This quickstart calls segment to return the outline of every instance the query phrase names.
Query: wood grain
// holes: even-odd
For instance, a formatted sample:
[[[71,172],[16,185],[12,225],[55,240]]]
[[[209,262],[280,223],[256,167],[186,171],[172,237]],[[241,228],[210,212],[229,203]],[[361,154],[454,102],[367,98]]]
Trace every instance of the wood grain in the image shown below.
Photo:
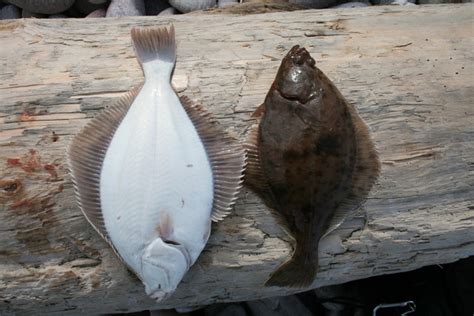
[[[382,176],[360,213],[320,243],[320,272],[312,288],[454,261],[474,254],[474,117],[472,4],[459,5],[411,7],[377,7],[346,10],[317,10],[245,16],[176,16],[165,18],[146,17],[132,18],[1,21],[0,27],[0,311],[2,315],[106,313],[255,299],[292,293],[296,290],[263,287],[263,283],[276,266],[288,258],[292,248],[288,238],[255,195],[247,191],[243,192],[232,215],[214,226],[208,245],[170,300],[158,305],[147,297],[140,282],[128,272],[108,247],[88,224],[76,206],[64,159],[65,147],[76,132],[100,110],[143,79],[131,47],[129,32],[132,26],[174,24],[177,30],[178,58],[174,81],[179,92],[199,101],[213,113],[229,132],[242,139],[253,121],[249,116],[263,100],[284,54],[296,43],[307,47],[319,66],[357,108],[372,130],[383,164]]]

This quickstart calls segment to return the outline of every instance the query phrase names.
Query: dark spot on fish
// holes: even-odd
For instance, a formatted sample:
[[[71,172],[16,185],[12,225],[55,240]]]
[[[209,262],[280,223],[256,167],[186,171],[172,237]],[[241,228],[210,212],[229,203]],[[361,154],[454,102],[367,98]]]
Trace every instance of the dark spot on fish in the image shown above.
[[[181,208],[183,208],[185,204],[185,203],[184,199],[181,199]]]
[[[341,147],[341,143],[339,137],[338,137],[334,135],[329,135],[327,134],[322,136],[319,140],[318,144],[314,149],[314,153],[318,155],[338,155]]]
[[[188,169],[189,168],[193,167],[193,164],[187,164]]]

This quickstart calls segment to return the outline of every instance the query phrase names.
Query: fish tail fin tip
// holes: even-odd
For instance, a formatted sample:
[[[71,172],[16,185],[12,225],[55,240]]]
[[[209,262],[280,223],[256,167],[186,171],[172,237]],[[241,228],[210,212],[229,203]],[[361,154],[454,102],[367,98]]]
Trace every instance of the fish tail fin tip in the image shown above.
[[[169,28],[165,27],[133,27],[131,31],[131,36],[133,45],[138,59],[141,64],[151,61],[158,60],[169,63],[174,65],[176,58],[176,53],[175,30],[173,24]]]
[[[311,262],[299,260],[295,258],[291,258],[291,259],[284,263],[273,272],[268,280],[266,281],[265,286],[273,286],[293,288],[306,288],[310,286],[313,282],[315,278],[317,273],[317,269],[316,265],[309,263]]]

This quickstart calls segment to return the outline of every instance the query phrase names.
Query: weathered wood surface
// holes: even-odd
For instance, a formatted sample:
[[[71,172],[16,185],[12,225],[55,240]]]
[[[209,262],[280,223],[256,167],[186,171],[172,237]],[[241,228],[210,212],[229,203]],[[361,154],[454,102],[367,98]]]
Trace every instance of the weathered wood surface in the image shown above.
[[[177,29],[178,53],[175,82],[179,91],[203,102],[229,131],[242,138],[252,122],[249,115],[263,100],[283,55],[294,44],[305,45],[316,59],[319,66],[357,107],[371,128],[383,162],[383,174],[360,215],[321,242],[320,274],[312,287],[339,283],[366,277],[415,269],[427,265],[451,262],[474,254],[474,117],[472,4],[408,8],[385,7],[332,11],[303,11],[238,17],[184,16],[157,19],[152,17],[84,20],[27,20],[0,23],[0,314],[65,314],[116,312],[254,299],[291,293],[295,290],[262,287],[270,272],[290,255],[291,245],[270,214],[253,194],[244,191],[233,215],[215,226],[207,247],[170,300],[157,305],[145,295],[142,285],[126,269],[88,224],[76,206],[64,159],[65,146],[74,134],[99,110],[143,79],[130,45],[129,30],[133,25],[163,25],[173,22]]]

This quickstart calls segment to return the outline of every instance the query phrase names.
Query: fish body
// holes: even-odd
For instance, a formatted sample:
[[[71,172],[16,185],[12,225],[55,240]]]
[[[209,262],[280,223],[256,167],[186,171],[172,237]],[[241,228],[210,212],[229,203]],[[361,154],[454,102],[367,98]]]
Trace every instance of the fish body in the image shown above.
[[[304,48],[295,45],[283,60],[275,80],[270,89],[263,104],[257,111],[261,117],[258,127],[252,132],[247,146],[249,153],[249,163],[246,181],[280,217],[285,227],[295,239],[296,245],[292,258],[277,269],[265,284],[269,286],[306,287],[310,285],[316,276],[318,261],[318,243],[322,236],[337,226],[350,211],[355,209],[366,196],[378,175],[380,166],[374,146],[370,138],[367,127],[355,110],[343,97],[334,85],[315,65],[315,61]]]
[[[115,106],[105,111],[81,131],[73,141],[69,150],[70,167],[80,205],[88,220],[111,245],[119,256],[144,284],[147,295],[160,301],[172,294],[185,274],[197,259],[209,238],[211,221],[224,218],[234,202],[240,186],[244,162],[244,156],[241,148],[220,130],[203,109],[185,97],[180,99],[171,86],[171,77],[175,62],[175,50],[174,29],[136,29],[132,29],[132,39],[137,56],[145,76],[145,83],[139,88],[135,89]],[[219,167],[222,163],[226,165],[225,174]],[[100,130],[94,142],[93,133]]]

